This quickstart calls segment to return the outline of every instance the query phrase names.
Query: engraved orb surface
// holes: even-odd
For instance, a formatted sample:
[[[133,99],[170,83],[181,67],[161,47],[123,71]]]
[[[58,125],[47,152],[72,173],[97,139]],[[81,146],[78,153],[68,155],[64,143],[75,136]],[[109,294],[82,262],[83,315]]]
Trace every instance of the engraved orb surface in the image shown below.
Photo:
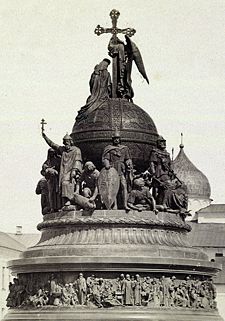
[[[102,103],[98,108],[89,114],[87,118],[78,122],[75,122],[71,135],[73,138],[75,144],[81,149],[84,162],[88,160],[93,161],[98,168],[102,167],[101,161],[102,153],[106,145],[110,144],[112,140],[112,136],[116,130],[120,132],[122,144],[127,145],[129,147],[134,164],[140,169],[144,170],[148,167],[149,159],[149,155],[152,147],[156,145],[158,134],[155,124],[151,118],[143,109],[131,102],[124,99],[110,98]]]

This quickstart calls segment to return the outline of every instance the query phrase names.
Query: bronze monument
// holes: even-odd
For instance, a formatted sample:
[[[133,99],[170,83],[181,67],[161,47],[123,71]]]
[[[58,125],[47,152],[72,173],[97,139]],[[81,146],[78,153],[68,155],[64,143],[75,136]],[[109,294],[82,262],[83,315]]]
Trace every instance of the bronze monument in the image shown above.
[[[17,276],[9,286],[10,292],[6,302],[10,309],[4,320],[29,320],[118,321],[143,320],[162,321],[222,321],[216,307],[216,290],[212,280],[221,267],[209,261],[207,255],[190,245],[187,236],[191,228],[184,220],[188,213],[186,187],[173,170],[165,139],[158,135],[154,122],[144,110],[133,103],[134,92],[131,83],[131,68],[134,61],[143,77],[148,81],[140,51],[130,38],[136,33],[133,28],[121,29],[116,26],[120,13],[113,9],[110,14],[112,21],[112,28],[104,28],[98,25],[95,30],[96,35],[107,33],[112,34],[108,47],[109,55],[112,59],[112,82],[108,67],[111,61],[106,58],[94,68],[90,81],[90,95],[85,104],[78,113],[71,135],[66,135],[63,139],[63,147],[53,143],[44,132],[45,120],[41,121],[43,138],[51,148],[41,170],[44,179],[40,181],[36,192],[42,195],[42,207],[43,221],[37,225],[42,234],[39,243],[26,250],[20,259],[9,262],[9,266]],[[117,37],[119,33],[125,35],[126,43]]]

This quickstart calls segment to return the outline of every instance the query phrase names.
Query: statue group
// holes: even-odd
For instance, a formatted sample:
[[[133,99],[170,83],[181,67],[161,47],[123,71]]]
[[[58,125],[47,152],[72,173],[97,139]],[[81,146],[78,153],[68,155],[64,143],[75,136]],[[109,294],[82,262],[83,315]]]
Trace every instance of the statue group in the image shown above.
[[[154,211],[156,215],[160,211],[170,211],[183,214],[187,213],[187,195],[186,186],[179,179],[173,171],[170,156],[166,149],[166,142],[164,138],[159,136],[157,142],[157,146],[153,148],[149,158],[149,166],[145,171],[140,173],[134,169],[131,155],[128,147],[122,144],[120,133],[116,130],[112,137],[112,143],[104,148],[102,155],[102,169],[98,170],[90,159],[83,165],[81,153],[80,149],[74,145],[71,137],[67,133],[63,139],[63,146],[56,144],[49,139],[43,129],[42,134],[44,139],[50,147],[47,154],[47,160],[43,163],[41,171],[43,178],[39,181],[36,189],[36,193],[41,195],[42,214],[62,210],[79,210],[83,209],[87,210],[102,209],[123,209],[128,212],[131,210],[141,211],[146,210]]]
[[[186,188],[173,171],[170,156],[166,149],[166,141],[159,135],[157,145],[152,151],[149,158],[149,166],[142,174],[137,167],[134,171],[131,154],[128,147],[122,144],[122,138],[116,127],[111,143],[102,150],[102,168],[96,168],[91,159],[83,164],[80,149],[74,145],[71,137],[67,134],[63,139],[63,146],[57,145],[48,138],[44,131],[44,120],[42,120],[42,136],[50,147],[47,158],[42,166],[41,173],[43,177],[39,182],[36,190],[36,194],[41,194],[42,214],[60,210],[81,209],[89,210],[100,209],[125,209],[128,213],[131,209],[136,211],[150,210],[155,212],[168,210],[187,214],[187,193]],[[112,34],[108,46],[109,55],[112,59],[112,81],[108,68],[110,60],[106,58],[96,65],[89,81],[90,89],[90,95],[87,99],[86,103],[78,112],[76,119],[77,123],[84,121],[91,113],[100,108],[105,101],[112,98],[123,99],[132,102],[134,94],[131,84],[131,75],[133,60],[144,79],[149,83],[140,51],[134,42],[129,38],[135,34],[135,29],[129,28],[123,29],[117,28],[117,21],[120,14],[118,10],[113,9],[110,13],[113,28],[104,28],[98,25],[94,31],[98,36],[104,33]],[[125,34],[126,43],[117,37],[119,33]]]
[[[54,306],[85,306],[103,308],[118,306],[141,306],[167,308],[180,308],[178,307],[193,309],[216,309],[216,290],[211,280],[206,279],[192,278],[188,275],[182,279],[178,279],[174,276],[164,276],[158,277],[149,275],[143,276],[137,274],[133,275],[121,273],[117,278],[107,278],[97,277],[93,274],[86,277],[80,272],[77,277],[71,278],[70,282],[65,282],[62,275],[51,274],[48,279],[42,280],[41,284],[36,285],[37,278],[20,280],[15,278],[8,288],[10,292],[7,299],[7,305],[10,307],[42,307],[47,305]]]

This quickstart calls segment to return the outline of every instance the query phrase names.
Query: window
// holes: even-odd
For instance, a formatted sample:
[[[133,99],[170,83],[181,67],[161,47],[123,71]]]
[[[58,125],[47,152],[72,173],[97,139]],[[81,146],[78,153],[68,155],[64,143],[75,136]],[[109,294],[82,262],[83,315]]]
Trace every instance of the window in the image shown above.
[[[215,253],[215,257],[223,257],[223,253],[221,252],[219,253]]]

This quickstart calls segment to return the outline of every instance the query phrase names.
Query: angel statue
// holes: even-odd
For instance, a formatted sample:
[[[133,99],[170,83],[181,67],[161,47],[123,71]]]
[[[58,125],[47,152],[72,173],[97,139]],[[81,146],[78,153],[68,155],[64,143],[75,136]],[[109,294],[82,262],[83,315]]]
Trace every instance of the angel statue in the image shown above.
[[[108,47],[109,55],[116,60],[115,66],[117,66],[116,75],[116,93],[118,98],[123,98],[127,99],[131,102],[134,95],[134,92],[131,84],[132,84],[131,74],[133,61],[134,61],[139,71],[143,77],[149,85],[149,81],[145,69],[141,54],[138,48],[135,43],[131,40],[129,36],[125,35],[126,44],[117,37],[118,36],[113,35],[110,40]]]

